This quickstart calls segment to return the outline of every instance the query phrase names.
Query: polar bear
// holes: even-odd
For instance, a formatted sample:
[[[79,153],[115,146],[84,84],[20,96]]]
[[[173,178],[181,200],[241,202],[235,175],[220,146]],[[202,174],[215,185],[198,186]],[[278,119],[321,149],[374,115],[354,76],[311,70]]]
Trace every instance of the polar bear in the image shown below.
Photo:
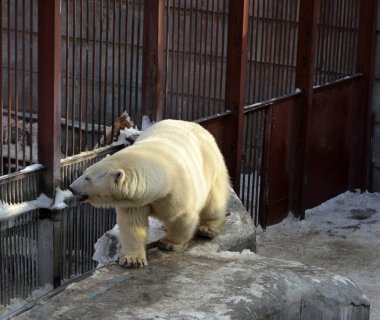
[[[166,235],[156,244],[165,250],[183,251],[196,232],[212,239],[224,229],[226,210],[230,185],[227,169],[222,155],[212,135],[198,124],[179,120],[163,120],[150,127],[140,135],[133,145],[105,158],[86,169],[84,173],[70,185],[69,189],[81,200],[98,207],[115,207],[120,234],[121,248],[119,264],[135,267],[141,267],[147,265],[146,252],[145,248],[148,234],[148,217],[152,216],[162,221],[166,230]]]

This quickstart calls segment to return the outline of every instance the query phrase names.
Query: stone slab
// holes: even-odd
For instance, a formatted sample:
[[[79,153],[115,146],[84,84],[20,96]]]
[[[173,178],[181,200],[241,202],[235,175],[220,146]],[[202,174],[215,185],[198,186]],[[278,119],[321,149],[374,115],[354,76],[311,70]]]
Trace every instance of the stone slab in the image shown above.
[[[69,285],[63,292],[41,301],[32,309],[14,319],[36,320],[49,319],[172,319],[341,319],[369,319],[369,303],[358,287],[349,279],[330,273],[322,269],[293,262],[264,258],[246,250],[241,253],[227,252],[194,254],[184,253],[164,253],[154,249],[150,253],[150,265],[142,269],[127,269],[116,264],[99,269],[90,277],[80,282]]]
[[[182,253],[162,252],[155,248],[148,250],[149,265],[141,269],[129,269],[112,262],[119,235],[114,232],[104,236],[111,249],[106,249],[110,263],[106,266],[98,269],[85,279],[68,285],[65,289],[57,290],[39,301],[29,310],[13,318],[18,320],[73,319],[113,320],[120,319],[267,319],[275,320],[300,319],[314,319],[369,320],[369,302],[358,287],[349,279],[326,271],[322,269],[295,262],[264,258],[245,248],[255,249],[255,229],[251,219],[236,195],[231,192],[226,229],[224,233],[213,240],[195,239],[191,242],[190,249]]]

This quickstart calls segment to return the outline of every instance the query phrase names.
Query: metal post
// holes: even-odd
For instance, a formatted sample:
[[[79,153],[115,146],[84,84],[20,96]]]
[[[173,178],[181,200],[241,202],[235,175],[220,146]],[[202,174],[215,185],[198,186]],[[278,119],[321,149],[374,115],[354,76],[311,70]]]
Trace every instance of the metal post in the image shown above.
[[[38,3],[38,161],[46,167],[45,173],[42,176],[42,181],[41,190],[50,197],[54,198],[56,188],[60,187],[61,133],[60,124],[61,100],[61,22],[60,0],[39,0]],[[60,213],[52,212],[47,209],[40,209],[40,215],[38,241],[39,271],[39,285],[50,283],[56,286],[60,285],[60,261],[61,257],[60,242]]]
[[[42,191],[49,196],[53,198],[55,190],[60,184],[60,164],[61,154],[60,149],[61,143],[60,118],[61,94],[61,25],[60,0],[39,0],[38,3],[38,161],[47,167],[42,179]]]
[[[357,166],[351,166],[350,175],[350,187],[360,187],[363,191],[367,190],[371,190],[372,184],[371,168],[372,164],[372,149],[371,142],[373,126],[373,115],[371,102],[372,96],[372,91],[374,75],[375,53],[376,24],[377,0],[364,0],[360,2],[360,10],[357,59],[357,72],[362,73],[363,77],[360,90],[362,94],[360,110],[360,119],[355,119],[359,122],[359,130],[360,138],[358,147],[354,150],[353,154],[355,158],[361,158],[353,161]]]
[[[249,0],[237,0],[233,1],[229,1],[229,7],[227,45],[226,85],[225,92],[225,100],[226,108],[232,112],[232,120],[229,130],[232,134],[227,136],[228,141],[226,145],[228,149],[225,154],[228,169],[235,192],[239,194],[240,188],[241,154],[243,135],[245,96],[246,65],[247,61],[247,43],[248,27],[249,5]]]
[[[298,103],[296,103],[292,119],[292,156],[289,173],[291,173],[290,180],[290,184],[289,207],[293,214],[303,219],[305,214],[304,199],[304,189],[306,181],[306,169],[305,165],[307,156],[306,151],[308,112],[312,107],[315,66],[317,43],[318,0],[300,0],[298,41],[296,75],[296,87],[300,89],[302,93]]]
[[[144,3],[144,18],[143,41],[142,81],[142,114],[149,116],[150,120],[160,121],[163,116],[163,82],[164,60],[164,43],[165,39],[164,34],[164,0],[146,0]]]

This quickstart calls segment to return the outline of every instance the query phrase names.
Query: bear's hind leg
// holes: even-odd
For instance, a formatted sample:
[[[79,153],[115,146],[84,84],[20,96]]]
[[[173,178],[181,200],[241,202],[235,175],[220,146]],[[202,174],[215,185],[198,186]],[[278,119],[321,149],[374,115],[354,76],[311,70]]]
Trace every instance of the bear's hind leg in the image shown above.
[[[173,221],[166,221],[165,225],[167,232],[165,236],[157,242],[157,246],[162,249],[170,251],[177,251],[179,252],[185,250],[188,246],[189,241],[192,239],[196,230],[199,221],[198,214],[194,213],[184,213],[178,217]]]
[[[216,182],[210,192],[209,197],[207,201],[205,206],[201,212],[199,225],[198,230],[198,234],[205,236],[209,238],[213,238],[218,235],[223,231],[225,224],[226,216],[226,212],[228,197],[228,186],[226,186],[226,183],[218,183]]]

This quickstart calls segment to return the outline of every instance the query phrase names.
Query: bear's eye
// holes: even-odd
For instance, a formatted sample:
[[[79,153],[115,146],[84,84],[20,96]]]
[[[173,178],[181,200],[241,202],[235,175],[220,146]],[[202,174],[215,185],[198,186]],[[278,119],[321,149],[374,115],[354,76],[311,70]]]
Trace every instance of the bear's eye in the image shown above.
[[[85,177],[85,181],[90,181],[90,178],[89,177]]]

